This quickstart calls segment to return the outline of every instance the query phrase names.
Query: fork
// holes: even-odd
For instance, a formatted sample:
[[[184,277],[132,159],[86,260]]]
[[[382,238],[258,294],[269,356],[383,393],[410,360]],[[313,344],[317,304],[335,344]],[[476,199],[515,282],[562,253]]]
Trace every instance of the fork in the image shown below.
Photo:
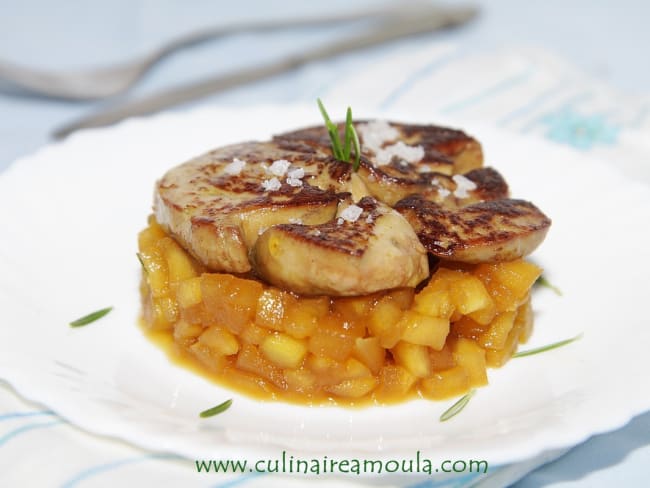
[[[53,98],[82,101],[111,97],[125,92],[139,80],[156,64],[176,51],[213,39],[243,32],[264,32],[301,27],[307,27],[365,20],[384,20],[410,12],[427,8],[430,12],[432,5],[417,0],[399,6],[394,5],[325,16],[275,20],[261,20],[214,27],[201,30],[176,38],[145,55],[120,65],[80,71],[60,72],[39,70],[0,60],[0,80],[8,81],[13,85],[30,93]]]
[[[425,34],[437,30],[461,25],[475,17],[479,9],[472,6],[463,6],[443,8],[432,8],[430,4],[427,9],[415,11],[411,10],[394,13],[371,28],[337,39],[332,43],[320,46],[267,63],[244,68],[222,75],[218,75],[142,97],[115,103],[107,107],[61,126],[55,129],[51,135],[56,139],[61,139],[78,130],[109,125],[130,117],[147,115],[232,88],[290,71],[311,62],[322,60],[353,51],[371,47],[397,39]]]

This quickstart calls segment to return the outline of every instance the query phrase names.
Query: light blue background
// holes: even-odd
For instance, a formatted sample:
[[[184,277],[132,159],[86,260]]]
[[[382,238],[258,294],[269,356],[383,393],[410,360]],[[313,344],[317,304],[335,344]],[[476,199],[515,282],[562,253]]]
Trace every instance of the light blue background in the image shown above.
[[[219,1],[141,0],[87,1],[0,0],[0,59],[48,69],[70,69],[109,64],[130,59],[181,33],[200,27],[253,18],[295,16],[363,6],[380,2],[332,0],[317,2],[290,0]],[[437,39],[456,43],[469,53],[522,44],[541,46],[568,59],[588,74],[631,94],[648,94],[650,90],[650,0],[549,0],[543,1],[483,0],[476,3],[482,7],[482,16],[470,25],[453,31],[435,34]],[[526,488],[546,485],[579,487],[610,486],[621,483],[627,486],[649,486],[648,463],[650,459],[650,414],[644,414],[618,432],[597,437],[576,448],[561,459],[531,474],[516,486]],[[128,96],[136,96],[240,67],[257,63],[324,42],[350,31],[350,27],[332,27],[314,30],[298,29],[274,34],[242,35],[201,45],[177,54],[153,70]],[[111,102],[79,103],[58,101],[26,96],[0,81],[0,171],[18,157],[28,154],[47,142],[53,128]],[[246,104],[269,102],[312,101],[305,98],[318,86],[320,73],[351,65],[360,56],[381,56],[395,48],[394,44],[346,56],[211,97],[199,103]],[[417,48],[422,39],[399,41]]]

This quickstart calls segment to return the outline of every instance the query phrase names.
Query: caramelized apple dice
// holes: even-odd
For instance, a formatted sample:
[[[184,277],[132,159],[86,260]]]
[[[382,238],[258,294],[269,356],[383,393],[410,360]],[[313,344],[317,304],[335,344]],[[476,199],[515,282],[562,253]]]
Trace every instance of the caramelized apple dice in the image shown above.
[[[144,321],[147,328],[169,332],[178,348],[206,369],[232,386],[252,393],[291,399],[304,398],[314,402],[347,399],[349,404],[361,401],[394,402],[418,393],[433,400],[464,394],[469,388],[484,385],[487,381],[486,366],[502,366],[531,334],[533,317],[530,301],[530,288],[541,272],[537,266],[521,260],[497,264],[463,265],[443,263],[420,292],[405,288],[356,297],[300,297],[254,280],[216,273],[203,273],[201,266],[158,226],[152,219],[150,226],[139,234],[139,253],[144,269],[141,287]]]
[[[431,372],[431,366],[427,347],[421,345],[417,345],[406,342],[400,342],[392,349],[392,353],[397,364],[402,366],[407,369],[410,373],[417,377],[422,378],[429,376]]]
[[[471,384],[467,370],[461,366],[457,366],[447,370],[434,372],[432,376],[428,378],[420,380],[420,385],[422,393],[429,398],[438,400],[460,395],[466,393]]]
[[[260,345],[260,349],[263,355],[273,364],[281,368],[288,368],[295,369],[301,364],[307,352],[307,347],[304,340],[295,339],[288,335],[276,332],[265,337]]]
[[[407,311],[402,318],[399,327],[402,331],[401,339],[412,344],[429,346],[439,351],[444,346],[449,330],[449,321],[446,319],[424,315],[414,311]]]
[[[458,365],[465,369],[469,378],[469,382],[471,386],[484,386],[487,382],[485,351],[477,344],[471,340],[463,338],[459,338],[452,346],[453,355],[455,360]]]
[[[208,347],[216,353],[226,356],[236,354],[239,350],[239,344],[236,337],[225,328],[214,326],[205,330],[198,339],[201,344]]]

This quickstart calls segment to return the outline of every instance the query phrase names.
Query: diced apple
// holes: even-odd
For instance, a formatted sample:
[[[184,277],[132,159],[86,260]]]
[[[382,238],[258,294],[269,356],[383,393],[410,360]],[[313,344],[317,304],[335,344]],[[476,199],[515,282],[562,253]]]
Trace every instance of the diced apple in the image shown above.
[[[226,274],[204,273],[201,277],[201,292],[206,311],[211,317],[211,323],[222,325],[226,327],[233,333],[240,333],[243,328],[254,320],[259,296],[262,290],[262,285],[255,281],[242,279]]]
[[[284,331],[283,321],[285,313],[285,304],[288,299],[288,294],[278,289],[272,288],[263,291],[258,300],[255,321],[260,326],[279,331]]]
[[[465,369],[467,372],[471,386],[481,386],[487,384],[486,362],[485,351],[471,339],[460,338],[452,344],[452,350],[454,358],[457,364]]]
[[[451,348],[448,344],[444,344],[446,345],[439,351],[434,350],[430,350],[429,353],[431,368],[434,371],[440,371],[449,369],[454,367],[456,364]]]
[[[318,356],[326,356],[339,361],[344,361],[350,354],[354,345],[355,337],[349,334],[344,327],[344,322],[341,317],[335,316],[329,316],[326,321],[322,321],[309,339],[308,344],[309,351]]]
[[[177,289],[176,296],[179,306],[184,309],[200,304],[202,300],[201,289],[201,277],[194,277],[180,282]]]
[[[402,310],[406,310],[410,309],[413,303],[415,295],[415,290],[412,288],[398,288],[392,290],[388,293],[394,301]]]
[[[372,372],[370,370],[365,364],[354,358],[350,358],[345,361],[345,375],[348,379],[361,377],[372,376]]]
[[[414,311],[406,311],[401,320],[402,340],[414,344],[429,346],[439,351],[444,346],[449,330],[450,325],[448,320],[443,318],[427,316]]]
[[[221,373],[226,363],[226,357],[217,353],[207,346],[200,343],[201,342],[196,342],[189,347],[190,353],[205,367],[210,371],[217,373]]]
[[[398,303],[389,296],[386,296],[379,300],[375,306],[370,312],[367,323],[370,334],[378,338],[382,347],[387,348],[392,348],[399,340],[401,336],[401,331],[398,324],[402,316],[403,312]]]
[[[420,293],[415,296],[415,311],[429,316],[449,319],[455,310],[449,293],[447,280],[435,274],[430,282]]]
[[[196,275],[194,260],[171,238],[167,237],[160,242],[168,267],[169,277],[170,283],[174,283],[197,276]]]
[[[489,329],[489,325],[483,325],[476,322],[468,316],[463,316],[459,319],[451,324],[451,331],[453,335],[471,339],[476,339],[482,335],[485,331]]]
[[[296,339],[286,334],[278,333],[273,333],[264,338],[260,346],[260,350],[265,357],[273,364],[281,368],[286,368],[295,369],[301,364],[307,352],[306,343],[302,340]]]
[[[379,371],[379,385],[376,393],[378,398],[383,401],[402,400],[418,379],[404,367],[397,365],[386,365]]]
[[[397,364],[404,367],[415,376],[421,378],[429,376],[431,372],[431,367],[428,350],[426,346],[411,344],[411,343],[400,341],[392,350],[393,356]]]
[[[450,369],[434,372],[430,378],[420,380],[420,388],[423,395],[429,398],[437,400],[444,399],[464,394],[470,389],[470,379],[466,370],[462,366],[457,366]]]
[[[491,298],[483,283],[477,277],[467,274],[461,279],[454,282],[450,285],[450,293],[451,299],[456,309],[460,312],[465,315],[494,306]]]
[[[329,309],[329,299],[325,297],[317,298],[303,298],[298,301],[290,301],[286,306],[284,322],[284,328],[287,333],[298,339],[309,337],[314,331],[318,325],[318,321],[328,313]]]
[[[478,342],[483,348],[500,349],[504,347],[509,333],[514,325],[515,317],[515,312],[503,312],[498,314],[490,324],[489,328],[482,334],[478,337]]]
[[[174,326],[173,336],[175,340],[184,344],[188,344],[193,343],[198,336],[203,332],[203,326],[196,324],[192,324],[187,322],[183,320],[178,320]]]
[[[519,343],[523,343],[527,342],[531,335],[533,330],[534,321],[533,310],[531,304],[530,293],[525,301],[517,310],[514,327],[519,330],[519,337],[518,339]]]
[[[250,344],[258,345],[262,343],[265,338],[273,332],[270,330],[259,326],[254,323],[250,323],[241,331],[239,336],[243,342]]]
[[[377,379],[371,376],[367,377],[357,378],[343,380],[342,382],[335,385],[326,386],[324,389],[329,392],[335,395],[346,398],[359,398],[364,396],[374,389],[377,384]]]
[[[287,387],[283,371],[271,363],[263,357],[256,346],[249,344],[242,345],[241,352],[237,355],[236,366],[241,370],[248,372],[266,379],[284,391]]]
[[[298,369],[289,369],[284,371],[285,380],[290,389],[301,392],[307,392],[313,390],[316,383],[316,375],[312,372],[303,368]]]
[[[377,374],[385,362],[386,350],[381,346],[378,337],[368,337],[366,338],[356,338],[353,349],[353,355],[371,369],[373,374]]]
[[[222,327],[213,326],[208,328],[200,335],[199,340],[200,343],[208,347],[217,353],[226,356],[236,354],[239,350],[239,344],[236,337],[226,329]]]

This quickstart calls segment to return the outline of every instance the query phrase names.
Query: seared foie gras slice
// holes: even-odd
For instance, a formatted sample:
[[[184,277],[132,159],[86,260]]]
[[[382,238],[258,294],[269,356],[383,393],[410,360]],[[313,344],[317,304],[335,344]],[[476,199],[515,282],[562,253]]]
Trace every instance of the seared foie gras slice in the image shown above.
[[[397,203],[395,209],[408,220],[426,249],[436,256],[450,260],[471,263],[496,262],[513,260],[530,254],[543,240],[551,223],[550,219],[531,203],[521,200],[506,199],[482,202],[456,209],[447,209],[418,195],[413,195]]]
[[[190,252],[213,271],[244,273],[252,270],[248,256],[260,233],[270,226],[295,220],[310,224],[324,223],[334,218],[339,200],[335,192],[348,187],[351,180],[347,163],[334,162],[330,156],[315,157],[278,149],[274,143],[247,143],[221,148],[194,159],[169,171],[157,184],[154,202],[154,211],[158,222]],[[291,168],[281,176],[282,168],[272,168],[273,161],[291,162]],[[291,169],[300,169],[304,174],[291,173]],[[289,179],[291,174],[301,177]]]
[[[368,294],[376,291],[398,287],[414,287],[429,275],[427,253],[410,225],[399,213],[369,197],[365,197],[355,205],[342,204],[338,219],[319,225],[284,224],[271,227],[261,235],[255,246],[254,257],[257,272],[270,283],[303,295],[351,296]]]
[[[463,175],[455,175],[451,176],[433,172],[419,172],[414,164],[391,164],[377,167],[370,164],[364,159],[361,163],[357,174],[363,182],[369,194],[391,206],[410,195],[417,194],[423,195],[427,199],[441,204],[447,207],[458,207],[486,200],[492,200],[506,198],[509,190],[507,184],[503,178],[496,170],[487,167],[475,169]]]
[[[432,171],[449,175],[466,172],[481,167],[483,163],[483,155],[480,143],[460,130],[430,125],[407,124],[377,120],[375,121],[359,121],[354,124],[359,135],[363,153],[373,165],[379,166],[391,163],[391,155],[395,154],[397,162],[405,160],[398,155],[414,153],[421,156],[417,161],[418,171]],[[326,128],[321,125],[274,136],[274,140],[280,147],[295,151],[317,154],[331,154],[330,141]],[[338,130],[343,134],[345,125],[341,123]]]

